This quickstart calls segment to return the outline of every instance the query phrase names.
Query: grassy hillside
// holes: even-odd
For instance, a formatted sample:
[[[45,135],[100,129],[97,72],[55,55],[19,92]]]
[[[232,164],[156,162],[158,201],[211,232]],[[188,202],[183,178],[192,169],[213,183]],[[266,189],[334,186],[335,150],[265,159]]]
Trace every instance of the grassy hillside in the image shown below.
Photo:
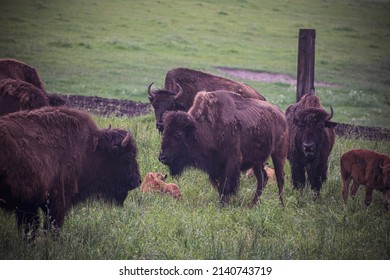
[[[156,0],[132,1],[113,0],[108,2],[100,0],[63,1],[55,0],[4,0],[0,12],[0,57],[10,57],[19,59],[37,67],[50,91],[136,100],[146,102],[146,88],[153,80],[158,86],[162,86],[166,72],[171,68],[182,66],[204,70],[223,75],[215,66],[235,67],[296,75],[298,33],[300,28],[313,28],[317,29],[316,52],[316,80],[340,84],[339,88],[318,88],[317,91],[325,105],[333,104],[337,121],[364,125],[390,127],[388,114],[390,107],[389,91],[390,49],[390,34],[389,1],[342,1],[330,0],[326,1],[232,0],[219,1],[215,0],[203,1]],[[272,102],[284,109],[295,100],[295,88],[284,84],[270,84],[259,82],[245,81],[257,89]]]

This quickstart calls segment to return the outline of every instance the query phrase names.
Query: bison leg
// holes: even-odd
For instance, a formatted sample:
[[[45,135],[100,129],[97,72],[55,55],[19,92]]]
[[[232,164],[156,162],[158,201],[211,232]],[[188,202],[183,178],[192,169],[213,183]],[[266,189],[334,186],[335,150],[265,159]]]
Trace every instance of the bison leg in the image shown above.
[[[51,197],[47,201],[43,208],[41,207],[45,214],[45,229],[55,235],[57,235],[59,229],[63,226],[66,210],[66,205],[70,204],[69,197],[67,203],[64,197],[60,195],[64,192],[60,191],[51,194]]]
[[[19,230],[24,230],[24,236],[26,240],[31,241],[35,239],[35,235],[37,228],[38,230],[39,222],[38,209],[30,208],[22,208],[24,209],[19,209],[16,214],[17,221],[17,225]]]
[[[306,182],[304,166],[303,163],[292,161],[291,164],[291,173],[293,185],[294,188],[298,190],[302,190],[305,186]]]
[[[352,178],[344,178],[343,176],[342,181],[342,196],[345,203],[347,202],[349,195],[349,187],[351,179]]]
[[[308,168],[308,179],[311,186],[311,188],[314,192],[317,197],[320,193],[320,190],[322,186],[322,183],[326,180],[327,166],[326,164],[321,164],[316,167],[312,165]]]
[[[359,187],[359,183],[355,180],[353,178],[353,183],[351,189],[351,196],[356,196],[356,192],[357,193]]]
[[[284,158],[276,157],[278,156],[272,156],[273,163],[274,165],[275,175],[278,187],[278,193],[280,202],[284,207],[283,195],[283,191],[285,178],[284,165],[285,162]]]
[[[235,163],[231,165],[227,164],[227,166],[224,173],[224,177],[223,178],[219,184],[218,190],[220,195],[220,199],[222,204],[227,204],[231,195],[236,193],[238,189],[240,177],[240,170],[238,165],[237,167]]]
[[[367,207],[371,205],[372,201],[372,196],[374,189],[374,187],[368,186],[366,186],[365,198],[364,203],[365,201],[365,206]]]
[[[263,165],[261,164],[254,164],[253,169],[253,171],[256,177],[257,181],[257,187],[252,203],[254,206],[258,201],[260,196],[261,196],[267,180],[268,180],[268,178],[265,171],[264,172]]]

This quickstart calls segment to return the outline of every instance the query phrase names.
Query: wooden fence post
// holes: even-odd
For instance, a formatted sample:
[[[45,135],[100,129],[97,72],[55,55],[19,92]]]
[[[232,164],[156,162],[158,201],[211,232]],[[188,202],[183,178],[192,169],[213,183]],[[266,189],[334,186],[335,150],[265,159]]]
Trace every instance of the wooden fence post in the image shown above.
[[[299,32],[298,58],[297,77],[297,88],[296,103],[301,99],[303,95],[308,94],[315,94],[314,79],[315,53],[315,45],[316,29],[300,29]]]

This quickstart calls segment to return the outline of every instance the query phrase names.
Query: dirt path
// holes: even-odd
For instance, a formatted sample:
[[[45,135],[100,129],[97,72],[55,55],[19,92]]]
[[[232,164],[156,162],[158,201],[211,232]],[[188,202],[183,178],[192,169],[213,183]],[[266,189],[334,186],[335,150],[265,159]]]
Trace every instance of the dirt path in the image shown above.
[[[91,113],[100,115],[107,116],[111,115],[120,117],[125,116],[132,117],[146,114],[152,110],[151,105],[146,103],[137,102],[126,100],[109,99],[95,96],[90,96],[68,95],[66,97],[68,105],[76,108],[85,110]]]
[[[292,85],[296,85],[297,81],[296,77],[291,76],[286,74],[274,73],[267,72],[263,71],[257,71],[244,69],[240,69],[223,67],[217,67],[215,68],[232,76],[237,77],[248,80],[256,81],[260,81],[270,83],[283,83]],[[319,82],[315,82],[315,86],[324,87],[339,87],[339,85],[332,83]]]
[[[100,97],[96,97],[72,95],[66,96],[68,105],[80,109],[85,110],[91,113],[106,116],[111,115],[121,117],[125,116],[129,117],[140,116],[154,111],[149,103],[135,102],[127,100],[108,99]],[[361,138],[371,140],[383,140],[390,141],[390,130],[382,128],[374,127],[355,126],[349,124],[339,123],[336,127],[336,135],[344,137],[357,139]]]

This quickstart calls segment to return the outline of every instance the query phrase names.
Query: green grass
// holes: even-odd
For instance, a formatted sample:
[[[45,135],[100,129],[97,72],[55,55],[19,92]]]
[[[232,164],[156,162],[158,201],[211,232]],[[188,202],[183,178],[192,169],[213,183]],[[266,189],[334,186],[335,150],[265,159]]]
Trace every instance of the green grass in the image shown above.
[[[162,0],[128,1],[114,0],[109,2],[100,0],[63,1],[55,0],[4,0],[0,12],[0,57],[13,57],[29,63],[37,68],[50,91],[143,101],[147,101],[146,88],[152,82],[162,87],[167,70],[181,66],[204,70],[227,76],[213,67],[218,66],[235,67],[296,75],[299,28],[315,28],[317,32],[316,45],[316,80],[340,84],[338,88],[316,88],[324,103],[331,103],[335,110],[335,120],[354,124],[385,127],[390,128],[389,116],[390,32],[389,1],[346,0],[311,1],[307,0],[289,1],[273,0],[257,1],[253,0],[197,1]],[[256,88],[269,100],[284,109],[295,100],[295,89],[282,84],[272,84],[250,81],[244,81]],[[356,92],[360,98],[353,98]]]
[[[352,148],[362,147],[390,154],[389,142],[354,140],[338,138],[330,158],[329,179],[323,187],[321,198],[315,201],[309,189],[300,194],[292,189],[288,163],[286,167],[285,208],[281,207],[278,200],[276,183],[271,181],[267,186],[259,204],[255,207],[250,207],[256,183],[255,179],[242,176],[240,191],[225,208],[220,205],[217,191],[212,188],[205,173],[192,169],[188,170],[179,178],[168,177],[167,181],[177,183],[183,192],[183,200],[177,201],[168,196],[150,193],[144,194],[138,189],[130,191],[123,208],[107,205],[99,201],[91,201],[75,206],[67,216],[59,238],[54,241],[39,231],[35,246],[31,248],[23,243],[22,237],[18,234],[13,216],[0,210],[0,259],[265,259],[390,259],[390,214],[384,211],[380,193],[374,193],[373,205],[366,209],[363,202],[364,192],[362,187],[355,199],[350,199],[346,205],[342,200],[340,174],[338,161],[342,153]],[[94,117],[101,127],[107,127],[110,123],[115,127],[130,128],[137,142],[139,151],[138,160],[142,177],[149,171],[168,172],[167,168],[158,162],[157,157],[160,146],[160,137],[154,126],[154,116],[149,115],[132,119]]]
[[[316,89],[324,106],[332,105],[335,111],[334,119],[341,122],[390,128],[389,116],[390,32],[389,1],[345,0],[312,1],[238,0],[181,1],[177,0],[113,1],[4,0],[0,10],[0,56],[19,59],[37,68],[49,91],[135,100],[147,102],[146,88],[152,82],[162,87],[167,70],[176,67],[189,67],[227,76],[213,67],[220,66],[241,68],[296,75],[298,33],[300,28],[315,28],[317,32],[316,45],[316,81],[335,83],[340,87]],[[254,191],[255,179],[242,177],[239,194],[225,207],[220,206],[217,193],[210,185],[205,174],[196,170],[187,170],[181,178],[168,180],[179,185],[185,195],[181,201],[154,194],[142,194],[138,189],[130,192],[123,208],[109,206],[97,201],[89,201],[73,208],[67,216],[60,237],[55,241],[39,232],[34,248],[27,247],[18,234],[13,216],[0,210],[0,259],[390,259],[390,224],[389,213],[384,213],[380,193],[375,193],[373,205],[367,209],[363,205],[363,189],[345,205],[341,197],[341,181],[338,161],[341,154],[352,148],[366,148],[390,154],[390,142],[337,139],[330,161],[329,180],[323,187],[321,199],[314,201],[309,190],[301,194],[291,190],[289,165],[286,166],[285,209],[279,205],[275,183],[269,183],[258,206],[249,208]],[[148,115],[132,119],[95,117],[100,127],[130,127],[138,146],[140,171],[143,176],[150,171],[168,171],[157,159],[161,139],[154,127],[154,116]],[[279,83],[274,84],[243,80],[257,89],[270,101],[284,109],[295,100],[295,87]]]

